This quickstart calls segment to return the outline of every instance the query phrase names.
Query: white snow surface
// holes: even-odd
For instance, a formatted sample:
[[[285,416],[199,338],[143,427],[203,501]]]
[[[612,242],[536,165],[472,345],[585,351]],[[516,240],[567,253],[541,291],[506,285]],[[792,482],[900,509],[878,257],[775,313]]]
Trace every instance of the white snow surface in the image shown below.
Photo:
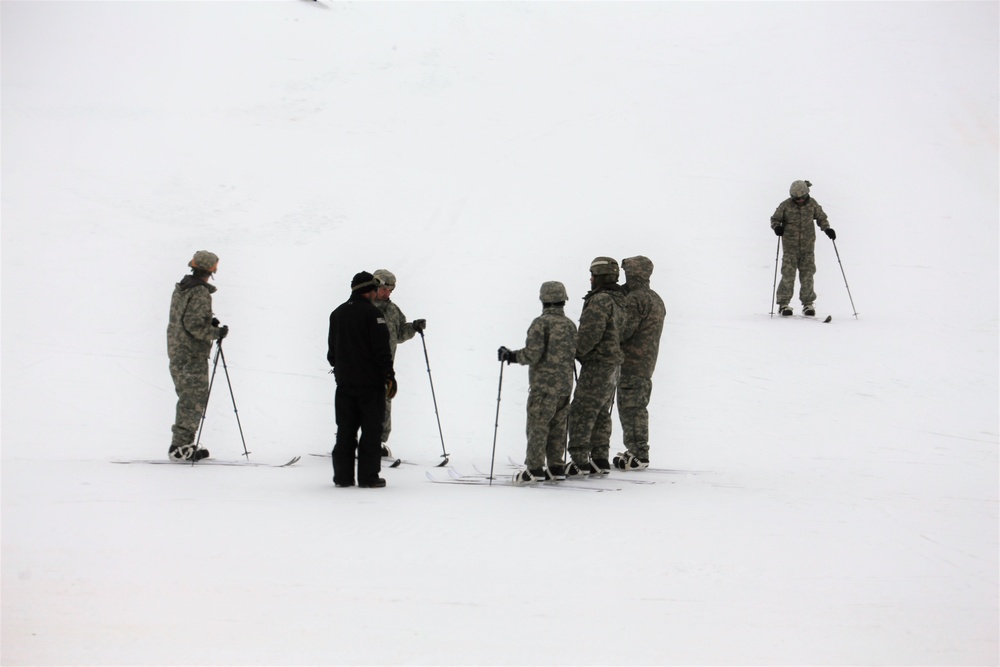
[[[998,651],[998,18],[998,3],[383,3],[288,0],[269,2],[3,2],[2,13],[2,661],[4,665],[734,664],[997,665]],[[430,484],[442,451],[431,390],[433,381],[445,448],[456,471],[495,466],[506,475],[523,455],[527,369],[498,366],[496,348],[522,346],[544,280],[564,281],[577,321],[593,256],[652,258],[653,284],[669,308],[650,408],[653,464],[682,472],[612,477],[656,481],[607,493]],[[413,464],[384,470],[385,490],[334,489],[328,458],[334,437],[333,380],[325,360],[328,313],[347,298],[353,273],[379,268],[397,273],[396,301],[410,318],[427,318],[426,359],[419,338],[399,346],[391,446]],[[220,254],[214,310],[232,332],[225,345],[228,375],[252,461],[278,462],[303,455],[291,469],[111,464],[112,460],[165,458],[175,406],[164,338],[170,293],[198,248]],[[810,179],[839,239],[817,239],[819,310],[832,324],[769,317],[777,241],[768,218],[795,179]],[[217,459],[240,459],[243,449],[228,386],[216,379],[203,438]]]

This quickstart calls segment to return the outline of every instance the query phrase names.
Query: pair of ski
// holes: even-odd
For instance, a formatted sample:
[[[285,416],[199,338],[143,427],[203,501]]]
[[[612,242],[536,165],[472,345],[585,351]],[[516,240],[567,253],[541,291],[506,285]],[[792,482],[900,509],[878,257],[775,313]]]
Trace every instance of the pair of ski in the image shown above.
[[[112,461],[112,463],[123,464],[142,463],[140,464],[158,464],[197,466],[222,466],[245,467],[272,467],[279,468],[290,467],[300,460],[301,456],[295,456],[288,461],[283,463],[270,463],[245,460],[223,460],[207,458],[194,462],[182,460],[175,460],[167,458],[163,459],[133,460],[118,460]]]
[[[383,465],[389,468],[396,468],[403,464],[410,465],[417,465],[417,464],[409,461],[405,461],[399,458],[391,457],[383,457],[381,459]],[[332,453],[310,453],[310,456],[328,458],[332,458]]]
[[[594,475],[566,480],[537,482],[528,484],[515,484],[512,476],[493,476],[492,481],[493,485],[516,486],[529,486],[534,488],[567,489],[590,491],[620,491],[621,487],[599,486],[605,482],[643,484],[655,484],[655,480],[628,478],[624,478],[619,476],[611,477],[607,475]],[[430,481],[438,483],[459,483],[477,485],[490,485],[490,475],[473,465],[474,474],[462,474],[450,467],[448,480],[437,478],[428,472],[427,476]],[[523,467],[508,457],[508,470],[519,469]],[[664,469],[663,472],[676,472]]]
[[[610,491],[620,491],[621,487],[600,486],[603,482],[643,484],[655,484],[654,480],[635,478],[635,473],[660,474],[684,474],[702,472],[665,468],[645,468],[637,470],[623,471],[614,468],[615,473],[628,473],[624,476],[592,475],[582,478],[577,483],[573,478],[569,481],[548,481],[522,485],[514,484],[513,476],[493,477],[493,485],[506,486],[527,486],[535,488],[578,490],[595,492]],[[440,479],[427,472],[428,480],[435,483],[477,485],[490,485],[490,475],[473,466],[475,474],[462,474],[449,467],[449,479]],[[508,456],[507,470],[519,469],[523,467]]]
[[[797,314],[787,315],[782,315],[781,316],[779,312],[780,319],[790,319],[811,320],[817,322],[824,323],[828,323],[832,322],[832,315],[828,315],[822,319],[818,316],[813,316]]]
[[[612,479],[617,482],[621,482],[637,484],[653,484],[656,482],[652,480],[644,480],[632,478],[623,478],[618,476],[611,478],[607,475],[586,475],[579,479],[590,480]],[[519,469],[524,467],[509,456],[508,457],[508,467],[511,469]],[[612,467],[611,472],[624,472]]]
[[[596,481],[589,483],[578,483],[563,481],[547,481],[521,485],[515,484],[512,476],[493,477],[492,486],[522,486],[526,488],[575,491],[600,492],[621,491],[622,487],[600,486]],[[446,480],[435,476],[429,471],[425,472],[428,479],[432,483],[478,486],[490,486],[490,475],[473,466],[475,474],[462,474],[450,467],[448,469],[449,476]]]

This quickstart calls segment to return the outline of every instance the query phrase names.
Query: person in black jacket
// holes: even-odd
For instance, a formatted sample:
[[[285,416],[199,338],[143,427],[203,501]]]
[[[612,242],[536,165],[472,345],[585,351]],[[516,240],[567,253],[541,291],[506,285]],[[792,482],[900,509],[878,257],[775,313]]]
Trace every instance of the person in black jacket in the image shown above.
[[[352,291],[349,300],[334,310],[330,316],[327,360],[333,368],[337,386],[335,401],[337,432],[333,455],[334,484],[338,487],[355,486],[355,455],[357,459],[357,483],[359,487],[380,488],[385,486],[385,480],[379,477],[381,466],[381,435],[386,396],[395,396],[396,387],[388,326],[382,314],[373,302],[377,289],[371,273],[361,272],[354,276],[351,285]]]

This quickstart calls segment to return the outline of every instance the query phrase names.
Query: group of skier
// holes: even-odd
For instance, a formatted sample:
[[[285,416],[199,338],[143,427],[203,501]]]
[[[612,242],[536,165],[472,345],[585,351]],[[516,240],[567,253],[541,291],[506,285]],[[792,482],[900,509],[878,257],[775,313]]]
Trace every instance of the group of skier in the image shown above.
[[[514,475],[514,483],[521,485],[580,476],[609,474],[612,466],[622,470],[638,470],[649,466],[649,430],[648,407],[665,315],[664,300],[649,286],[654,263],[644,256],[629,257],[620,264],[613,258],[601,256],[590,262],[591,285],[577,326],[563,312],[568,292],[560,281],[543,282],[539,294],[543,312],[530,324],[523,349],[498,348],[498,361],[529,366],[525,468]],[[397,389],[393,364],[396,346],[424,332],[426,319],[408,320],[391,298],[397,280],[391,272],[382,268],[373,273],[361,272],[352,278],[350,298],[331,313],[327,357],[336,379],[337,440],[333,451],[334,485],[380,488],[386,484],[379,476],[381,457],[392,455],[387,443],[391,430],[391,402]],[[170,370],[178,399],[168,456],[177,461],[197,461],[210,455],[195,439],[207,404],[210,382],[207,363],[213,342],[223,340],[229,332],[212,314],[212,295],[217,289],[209,283],[218,268],[219,257],[201,249],[190,260],[191,273],[176,284],[171,301],[167,338]],[[803,315],[815,316],[815,224],[832,239],[837,238],[820,204],[810,197],[811,182],[798,180],[790,186],[790,197],[780,204],[769,221],[784,251],[776,300],[781,315],[790,316],[796,274],[799,278]],[[612,410],[617,400],[625,450],[610,460]],[[626,274],[625,285],[619,285],[620,270]]]
[[[585,297],[578,328],[563,312],[568,295],[562,282],[543,282],[539,296],[544,311],[528,328],[525,346],[518,350],[499,347],[498,360],[529,366],[529,395],[527,405],[527,439],[526,468],[514,475],[513,482],[519,485],[578,476],[607,474],[611,471],[610,448],[613,403],[617,397],[625,450],[615,457],[613,464],[624,471],[649,467],[648,406],[665,314],[665,304],[649,283],[654,264],[643,255],[623,260],[621,267],[627,276],[625,286],[619,285],[619,264],[613,257],[596,257],[590,264],[591,289]],[[580,363],[580,374],[576,378],[576,361]]]

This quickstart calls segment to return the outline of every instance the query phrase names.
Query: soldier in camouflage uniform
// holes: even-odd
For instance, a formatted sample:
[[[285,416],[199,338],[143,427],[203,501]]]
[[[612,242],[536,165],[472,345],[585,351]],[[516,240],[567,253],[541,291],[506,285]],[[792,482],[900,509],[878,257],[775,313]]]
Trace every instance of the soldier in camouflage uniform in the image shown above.
[[[623,358],[620,340],[626,317],[625,296],[618,284],[619,268],[617,261],[609,257],[598,257],[590,264],[592,290],[585,296],[578,330],[576,358],[581,362],[581,369],[570,411],[569,436],[569,450],[572,460],[567,467],[567,477],[593,473],[608,474],[611,466],[609,458],[613,403],[617,379]]]
[[[390,334],[390,346],[393,359],[395,355],[397,345],[411,339],[417,334],[423,331],[426,326],[426,320],[420,318],[409,323],[401,310],[390,298],[396,284],[396,277],[390,271],[383,269],[378,269],[373,274],[377,289],[374,303],[383,314],[388,326]],[[382,456],[391,458],[392,454],[387,444],[391,430],[391,398],[386,397],[385,412],[381,441],[382,445]]]
[[[829,224],[827,216],[818,202],[810,197],[811,182],[798,180],[790,185],[790,197],[782,202],[771,217],[770,224],[774,233],[782,238],[781,242],[783,249],[780,281],[776,297],[780,314],[784,316],[791,316],[793,312],[789,304],[793,295],[797,271],[799,276],[800,288],[799,296],[803,307],[803,315],[815,316],[815,305],[814,276],[816,269],[814,249],[816,236],[814,222],[832,239],[836,239],[836,234]]]
[[[542,284],[539,295],[543,308],[542,314],[531,323],[527,332],[525,347],[515,351],[500,346],[498,353],[498,360],[529,366],[529,395],[527,403],[527,436],[526,469],[515,474],[513,483],[521,485],[549,479],[565,479],[565,453],[567,434],[567,423],[575,369],[576,339],[576,325],[563,313],[567,295],[562,282],[550,281]]]
[[[624,259],[620,265],[626,275],[625,291],[627,316],[621,343],[623,358],[617,389],[618,410],[626,451],[615,457],[614,463],[617,468],[624,470],[647,468],[649,464],[649,424],[647,407],[651,396],[652,382],[665,316],[665,306],[658,294],[649,287],[654,264],[643,255]]]
[[[206,449],[195,450],[194,441],[207,404],[209,383],[208,360],[213,342],[228,335],[228,326],[220,327],[218,320],[213,318],[211,296],[218,288],[207,283],[217,269],[219,258],[209,251],[197,251],[189,264],[193,272],[176,284],[172,295],[167,333],[167,342],[170,371],[178,398],[172,440],[168,454],[174,460],[198,460],[209,455]]]

